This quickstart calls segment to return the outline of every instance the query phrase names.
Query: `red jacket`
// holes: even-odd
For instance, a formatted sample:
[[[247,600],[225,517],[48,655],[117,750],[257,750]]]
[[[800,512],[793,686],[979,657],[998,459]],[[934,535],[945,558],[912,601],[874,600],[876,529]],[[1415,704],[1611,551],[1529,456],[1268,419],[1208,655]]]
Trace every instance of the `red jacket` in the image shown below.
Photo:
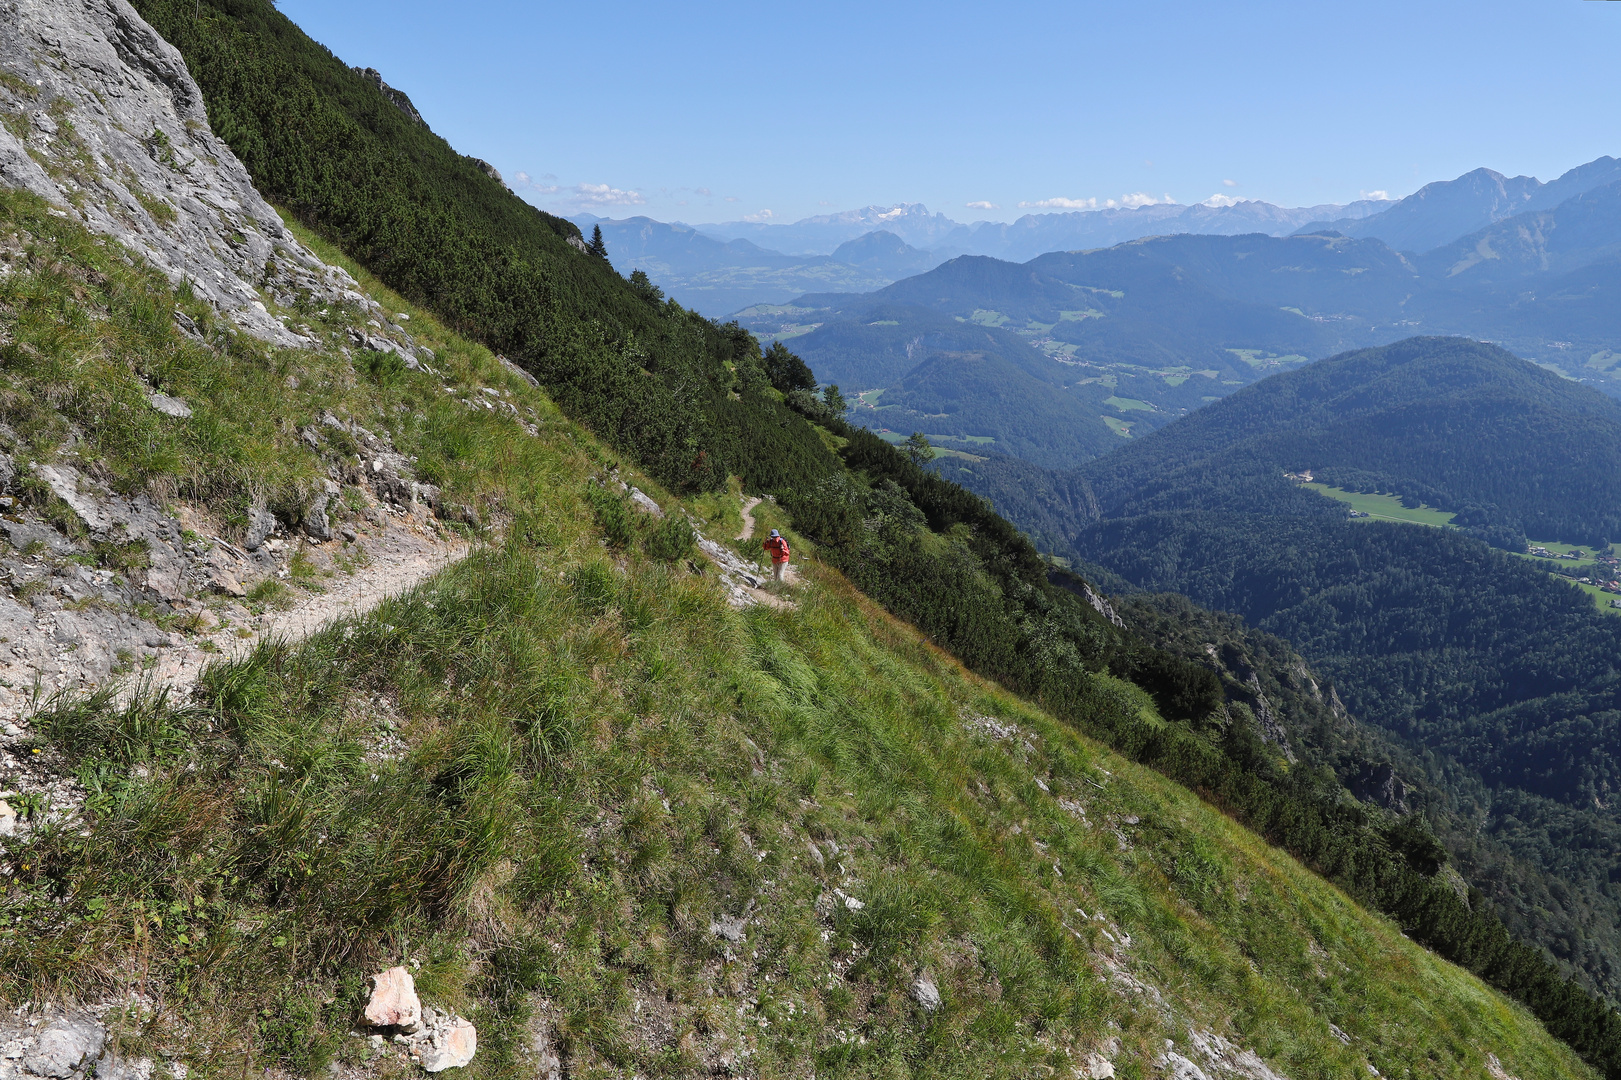
[[[785,538],[780,537],[769,537],[764,540],[764,548],[770,555],[773,563],[784,563],[790,560],[790,548]]]

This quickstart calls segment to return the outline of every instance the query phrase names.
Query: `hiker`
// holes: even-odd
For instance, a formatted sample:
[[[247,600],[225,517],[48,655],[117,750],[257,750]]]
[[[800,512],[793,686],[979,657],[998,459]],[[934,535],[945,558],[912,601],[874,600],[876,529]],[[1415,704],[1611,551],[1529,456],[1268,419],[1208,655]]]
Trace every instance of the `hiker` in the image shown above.
[[[787,541],[781,535],[777,529],[771,529],[768,538],[763,541],[764,548],[771,558],[773,566],[773,580],[780,583],[783,579],[784,570],[790,558],[790,550]]]

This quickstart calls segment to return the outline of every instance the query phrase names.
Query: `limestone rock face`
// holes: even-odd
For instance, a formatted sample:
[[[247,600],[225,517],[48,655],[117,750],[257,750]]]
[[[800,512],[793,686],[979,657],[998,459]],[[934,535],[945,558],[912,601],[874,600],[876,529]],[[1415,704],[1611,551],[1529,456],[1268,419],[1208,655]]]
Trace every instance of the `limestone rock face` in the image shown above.
[[[272,343],[291,346],[309,343],[269,314],[258,290],[263,285],[271,299],[289,304],[300,292],[322,302],[364,302],[348,274],[327,266],[301,246],[255,190],[244,166],[210,129],[201,93],[178,54],[123,0],[0,0],[0,70],[12,78],[0,81],[0,183],[30,190],[58,206],[60,214],[82,220],[92,231],[126,243],[176,283],[182,280],[240,327]]]
[[[421,1025],[422,1016],[420,1002],[415,992],[414,981],[409,971],[403,967],[395,967],[373,976],[374,987],[364,1014],[370,1024],[380,1027],[400,1027],[414,1030]]]

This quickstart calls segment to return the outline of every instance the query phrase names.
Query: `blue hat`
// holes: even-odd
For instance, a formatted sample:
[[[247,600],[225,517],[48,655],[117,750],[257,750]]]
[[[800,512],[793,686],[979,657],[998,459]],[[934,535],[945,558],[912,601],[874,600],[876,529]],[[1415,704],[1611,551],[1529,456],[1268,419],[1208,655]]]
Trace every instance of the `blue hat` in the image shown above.
[[[769,533],[770,537],[776,538],[780,536],[779,531],[775,529],[771,529]]]

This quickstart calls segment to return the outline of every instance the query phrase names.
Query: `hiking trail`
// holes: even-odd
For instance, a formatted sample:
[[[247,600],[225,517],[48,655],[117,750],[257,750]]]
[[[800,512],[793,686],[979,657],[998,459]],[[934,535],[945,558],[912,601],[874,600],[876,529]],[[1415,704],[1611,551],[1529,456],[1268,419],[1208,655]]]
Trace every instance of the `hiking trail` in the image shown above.
[[[751,511],[762,502],[762,497],[749,497],[744,499],[742,507],[743,531],[735,538],[740,541],[745,541],[751,539],[757,526]]]

